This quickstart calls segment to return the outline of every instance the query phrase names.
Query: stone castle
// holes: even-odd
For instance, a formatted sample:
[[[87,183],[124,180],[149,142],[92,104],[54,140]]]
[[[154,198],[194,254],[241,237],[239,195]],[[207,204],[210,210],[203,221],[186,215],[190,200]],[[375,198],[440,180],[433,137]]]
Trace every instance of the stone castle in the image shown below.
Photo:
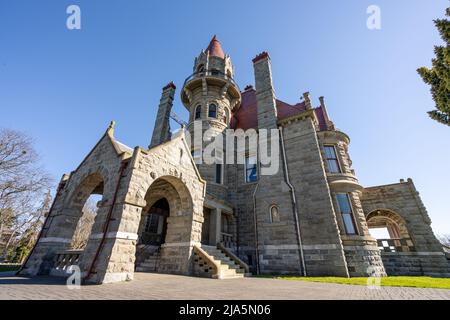
[[[68,276],[77,265],[85,282],[99,283],[131,280],[135,271],[169,273],[224,278],[241,277],[252,274],[286,274],[310,276],[428,275],[450,277],[450,266],[445,252],[433,233],[429,216],[411,179],[381,186],[364,187],[359,184],[348,151],[349,137],[335,127],[328,114],[324,99],[315,107],[307,92],[298,104],[289,104],[277,99],[272,79],[270,55],[264,51],[253,59],[255,86],[247,86],[242,92],[234,80],[235,69],[229,57],[215,36],[195,60],[192,75],[187,78],[181,89],[181,101],[190,114],[188,123],[175,133],[171,132],[169,123],[176,87],[172,82],[163,88],[150,146],[130,148],[115,139],[113,122],[92,150],[74,171],[63,176],[38,241],[19,273],[23,275],[49,274],[57,276]],[[208,164],[201,161],[204,145],[196,146],[186,137],[193,136],[195,124],[211,137],[224,135],[226,129],[256,130],[271,129],[279,135],[277,153],[273,153],[280,165],[276,173],[269,175],[260,174],[263,166],[258,160],[259,150],[246,145],[236,148],[235,154],[246,160],[240,164],[223,163],[224,154],[215,153],[216,163]],[[87,198],[93,194],[102,195],[95,221],[86,246],[83,250],[71,250],[72,238]],[[390,238],[377,240],[370,235],[370,228],[387,228]]]

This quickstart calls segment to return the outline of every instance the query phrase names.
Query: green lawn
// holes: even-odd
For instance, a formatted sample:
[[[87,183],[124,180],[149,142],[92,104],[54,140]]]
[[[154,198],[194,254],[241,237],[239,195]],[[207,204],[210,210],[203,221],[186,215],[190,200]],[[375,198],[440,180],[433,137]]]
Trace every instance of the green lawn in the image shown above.
[[[450,289],[450,278],[437,278],[421,276],[414,277],[400,276],[390,276],[388,277],[381,277],[381,286],[396,286],[407,287],[430,288],[437,288]],[[360,285],[367,285],[367,277],[356,277],[352,278],[334,277],[301,277],[279,276],[273,276],[272,278],[276,279],[291,280],[295,280],[316,282],[335,283],[341,284]],[[374,285],[373,281],[370,285]]]
[[[0,264],[0,272],[15,271],[19,269],[20,267],[20,265],[18,264]]]

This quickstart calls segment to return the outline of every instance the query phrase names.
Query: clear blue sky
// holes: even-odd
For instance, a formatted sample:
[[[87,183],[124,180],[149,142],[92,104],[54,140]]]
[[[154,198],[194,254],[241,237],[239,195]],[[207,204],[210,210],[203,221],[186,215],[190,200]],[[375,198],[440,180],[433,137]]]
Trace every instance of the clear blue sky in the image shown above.
[[[251,58],[265,49],[271,54],[276,92],[279,98],[291,103],[297,102],[304,91],[310,91],[317,104],[319,96],[324,95],[332,118],[337,126],[352,137],[350,152],[359,181],[366,186],[397,182],[401,178],[412,177],[431,216],[436,233],[450,233],[449,205],[450,191],[449,185],[450,129],[429,119],[425,113],[434,106],[428,89],[416,73],[417,66],[430,65],[434,45],[442,42],[431,20],[443,16],[448,0],[431,0],[263,1],[99,1],[44,1],[0,0],[0,126],[24,131],[33,137],[46,169],[58,180],[61,175],[74,169],[101,136],[112,118],[117,121],[116,138],[131,146],[149,144],[162,86],[172,80],[180,87],[185,77],[191,73],[194,58],[208,43],[213,34],[217,34],[226,52],[231,55],[236,69],[236,79],[241,87],[254,83]],[[66,28],[66,7],[71,4],[80,5],[82,13],[82,29],[71,31]],[[381,7],[382,30],[372,32],[366,28],[366,9],[372,3]],[[188,114],[181,106],[178,92],[174,110],[185,118]]]

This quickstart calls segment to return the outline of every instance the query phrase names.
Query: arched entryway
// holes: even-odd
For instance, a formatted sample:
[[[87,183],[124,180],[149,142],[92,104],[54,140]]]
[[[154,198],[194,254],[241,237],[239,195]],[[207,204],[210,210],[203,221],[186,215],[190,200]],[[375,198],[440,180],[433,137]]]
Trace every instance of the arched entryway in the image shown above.
[[[366,218],[369,230],[372,236],[376,238],[378,243],[378,246],[382,252],[409,252],[415,250],[413,242],[407,228],[405,220],[397,213],[391,210],[383,209],[378,209],[369,213]]]
[[[168,202],[166,198],[161,198],[152,205],[148,211],[149,212],[144,213],[144,216],[141,220],[138,242],[139,245],[145,245],[160,246],[165,243],[165,239],[167,232],[167,219],[170,214],[170,207]]]
[[[191,239],[193,212],[193,205],[191,195],[185,184],[178,178],[170,176],[165,176],[155,180],[148,189],[145,196],[146,206],[143,208],[139,225],[135,267],[136,271],[169,271],[165,269],[170,260],[170,267],[175,267],[171,261],[176,258],[177,251],[178,246],[190,243]]]

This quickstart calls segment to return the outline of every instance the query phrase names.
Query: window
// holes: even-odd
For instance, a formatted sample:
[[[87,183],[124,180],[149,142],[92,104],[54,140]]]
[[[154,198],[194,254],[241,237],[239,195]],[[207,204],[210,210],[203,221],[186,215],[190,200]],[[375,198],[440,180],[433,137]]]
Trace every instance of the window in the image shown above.
[[[245,176],[246,182],[253,182],[257,181],[257,171],[256,156],[247,156],[245,160]]]
[[[191,154],[197,167],[198,168],[199,168],[199,164],[201,164],[202,156],[202,150],[200,149],[195,149],[191,151]]]
[[[349,197],[349,195],[345,193],[338,193],[337,195],[336,193],[336,198],[345,228],[346,233],[349,234],[355,235],[356,233],[356,229],[354,221],[353,214]]]
[[[220,71],[216,69],[212,69],[211,71],[211,75],[216,76],[220,74]]]
[[[217,106],[214,104],[210,104],[209,107],[208,113],[208,117],[213,118],[217,118]]]
[[[204,70],[204,66],[202,63],[200,66],[199,64],[197,71],[198,73],[202,73]]]
[[[270,222],[272,223],[281,221],[280,220],[279,210],[278,206],[274,205],[273,204],[270,208]]]
[[[325,154],[328,167],[330,173],[340,173],[341,171],[339,165],[339,164],[334,146],[324,146]]]
[[[156,214],[148,214],[147,217],[145,228],[145,232],[152,233],[156,234],[158,231],[159,216]]]
[[[216,183],[221,184],[222,184],[222,164],[217,163],[215,166],[216,166],[215,181]]]
[[[195,110],[195,120],[200,119],[201,115],[201,105],[198,105]]]

